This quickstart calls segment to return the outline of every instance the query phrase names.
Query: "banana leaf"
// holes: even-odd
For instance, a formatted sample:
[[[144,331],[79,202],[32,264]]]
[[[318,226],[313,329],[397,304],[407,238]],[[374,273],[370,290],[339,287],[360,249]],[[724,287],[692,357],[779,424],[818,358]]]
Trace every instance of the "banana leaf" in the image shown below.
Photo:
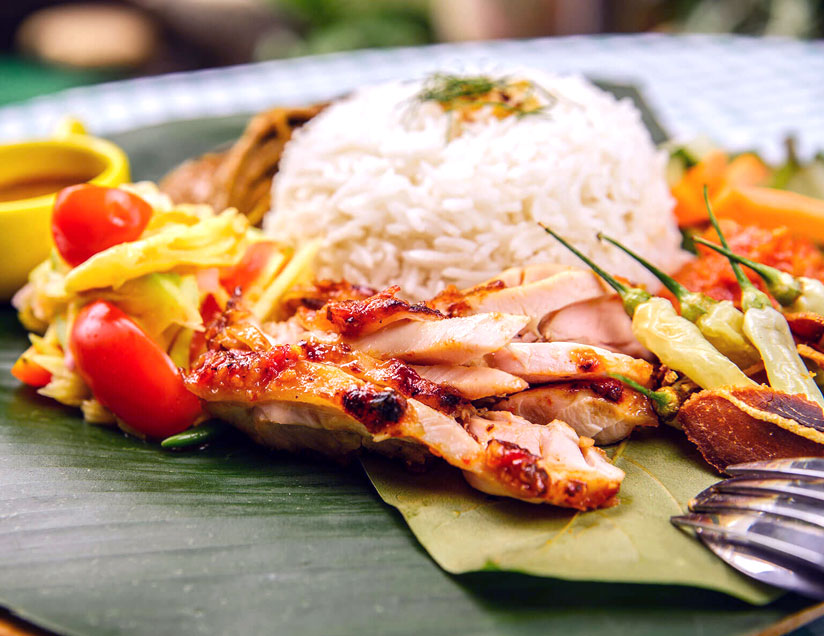
[[[690,498],[719,479],[679,433],[670,429],[638,433],[612,451],[615,463],[626,472],[617,507],[583,513],[486,496],[470,488],[456,471],[443,467],[412,479],[389,461],[368,457],[362,460],[369,476],[382,498],[400,511],[422,545],[443,568],[454,573],[482,570],[504,570],[576,580],[692,585],[722,591],[754,604],[763,604],[777,597],[776,590],[752,582],[724,564],[695,539],[670,525],[669,516],[683,513]]]
[[[557,581],[504,572],[452,575],[443,570],[421,549],[399,515],[381,502],[357,465],[347,467],[267,452],[230,433],[212,447],[194,452],[171,452],[111,430],[84,423],[76,411],[60,407],[22,386],[8,373],[15,358],[26,346],[25,334],[10,308],[0,309],[0,603],[19,616],[62,634],[142,634],[265,633],[334,635],[459,633],[478,634],[658,635],[664,623],[670,636],[746,634],[808,604],[791,595],[760,609],[710,591],[679,586],[623,585]],[[430,474],[406,476],[409,484],[421,479],[443,493],[445,483],[460,489],[460,476],[439,471]],[[465,540],[477,544],[477,533],[490,529],[481,524]],[[535,524],[528,516],[518,523]],[[525,512],[541,514],[536,506]]]

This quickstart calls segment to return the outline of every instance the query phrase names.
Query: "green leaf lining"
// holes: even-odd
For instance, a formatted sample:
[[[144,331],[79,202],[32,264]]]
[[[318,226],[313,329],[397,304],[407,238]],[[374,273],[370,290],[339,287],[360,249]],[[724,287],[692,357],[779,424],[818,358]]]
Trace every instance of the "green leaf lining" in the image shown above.
[[[683,513],[690,498],[719,479],[705,464],[678,432],[669,429],[640,433],[614,449],[614,462],[626,472],[617,507],[584,513],[522,503],[485,495],[470,488],[457,471],[442,465],[430,472],[412,477],[389,461],[369,456],[361,460],[382,499],[399,510],[416,536],[437,563],[451,573],[496,569],[571,580],[689,585],[720,591],[754,604],[765,604],[780,595],[776,590],[750,581],[723,563],[695,539],[670,525],[669,516]]]

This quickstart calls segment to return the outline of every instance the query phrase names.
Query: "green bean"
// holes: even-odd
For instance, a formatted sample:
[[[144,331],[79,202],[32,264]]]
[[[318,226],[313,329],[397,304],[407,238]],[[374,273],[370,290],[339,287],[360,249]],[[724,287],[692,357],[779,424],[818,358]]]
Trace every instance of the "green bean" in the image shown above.
[[[215,420],[210,420],[204,423],[186,430],[178,434],[165,438],[161,443],[161,447],[169,449],[179,449],[202,445],[213,441],[219,437],[225,432],[227,425],[221,421]]]

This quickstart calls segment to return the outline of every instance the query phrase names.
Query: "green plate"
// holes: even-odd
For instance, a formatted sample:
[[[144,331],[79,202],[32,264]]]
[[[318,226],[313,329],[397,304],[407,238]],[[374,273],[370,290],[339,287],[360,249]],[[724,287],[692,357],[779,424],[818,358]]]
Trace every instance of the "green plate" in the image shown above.
[[[479,634],[658,635],[729,635],[751,633],[811,603],[790,594],[765,607],[753,607],[721,594],[692,588],[560,581],[499,572],[451,575],[439,568],[419,545],[396,510],[382,503],[360,468],[266,452],[233,435],[205,452],[173,453],[83,422],[76,411],[60,407],[20,385],[7,373],[16,356],[26,347],[26,337],[10,308],[0,309],[0,602],[15,613],[56,632],[71,634],[147,634],[260,633],[337,635],[358,634]],[[246,118],[237,117],[168,124],[119,135],[113,139],[131,154],[135,179],[157,178],[176,163],[237,137]]]

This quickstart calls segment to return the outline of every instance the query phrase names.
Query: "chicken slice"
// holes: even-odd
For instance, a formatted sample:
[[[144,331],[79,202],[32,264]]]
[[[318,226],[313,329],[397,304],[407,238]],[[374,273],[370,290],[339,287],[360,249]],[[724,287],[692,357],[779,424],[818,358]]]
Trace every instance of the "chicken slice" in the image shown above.
[[[364,300],[378,293],[376,289],[363,285],[352,284],[344,280],[335,281],[329,280],[316,280],[309,284],[299,284],[286,291],[282,299],[283,310],[286,315],[293,315],[298,309],[317,310],[330,302],[348,300]]]
[[[509,412],[489,412],[483,417],[472,417],[467,427],[470,433],[489,449],[487,461],[494,470],[494,478],[487,472],[464,473],[471,486],[490,494],[502,494],[501,485],[511,482],[530,484],[537,490],[549,491],[556,502],[576,502],[572,507],[584,509],[611,505],[624,477],[623,471],[611,464],[603,451],[594,447],[591,439],[578,436],[570,426],[557,420],[538,427]],[[536,457],[541,459],[531,466],[524,460],[529,457]]]
[[[566,267],[546,277],[513,286],[507,286],[501,281],[494,281],[485,285],[463,292],[452,291],[443,293],[434,299],[430,304],[435,308],[450,316],[463,316],[488,312],[498,312],[530,316],[532,327],[537,327],[540,321],[547,315],[571,304],[603,296],[608,293],[605,285],[600,279],[588,270]]]
[[[475,400],[483,398],[507,395],[528,389],[529,384],[522,379],[505,372],[487,367],[448,365],[413,365],[412,367],[421,377],[438,384],[451,388],[464,398],[468,400]]]
[[[500,281],[507,287],[511,287],[530,283],[550,277],[558,273],[572,268],[568,265],[556,263],[541,263],[525,266],[509,268],[492,278],[478,285],[478,287],[488,285],[496,281]]]
[[[551,435],[549,430],[510,415],[500,440],[494,428],[499,425],[487,420],[483,436],[468,433],[455,419],[391,389],[355,377],[335,365],[308,361],[299,347],[280,345],[264,351],[208,350],[185,379],[188,388],[206,402],[210,412],[237,425],[259,443],[290,450],[309,449],[329,454],[350,452],[362,446],[415,460],[433,454],[462,470],[467,479],[485,491],[537,503],[548,503],[583,509],[611,505],[624,474],[594,453],[585,439],[575,446],[577,437],[565,432],[566,439]],[[531,449],[526,449],[512,439],[528,440]]]
[[[376,441],[392,437],[431,437],[434,449],[450,453],[463,462],[474,452],[473,441],[454,419],[415,400],[408,400],[397,390],[358,378],[335,365],[310,361],[301,346],[279,345],[264,351],[217,350],[207,351],[186,378],[186,387],[213,407],[216,402],[265,408],[254,415],[263,415],[267,425],[281,424],[355,433],[362,437],[370,436]],[[431,423],[428,434],[420,428],[427,422]],[[256,424],[253,432],[260,433]],[[446,433],[438,432],[445,427]]]
[[[581,436],[591,437],[599,445],[614,443],[628,436],[634,428],[639,426],[652,427],[658,425],[658,420],[647,398],[635,391],[626,388],[618,381],[609,379],[595,382],[564,382],[540,386],[503,399],[495,404],[494,409],[510,412],[537,424],[547,424],[557,419],[566,422]]]
[[[539,328],[543,341],[565,341],[591,345],[639,358],[652,359],[652,354],[641,345],[632,333],[631,319],[627,314],[620,299],[616,294],[591,299],[569,305],[546,317],[541,323]]]
[[[262,330],[269,338],[273,344],[296,344],[302,340],[306,339],[310,332],[308,332],[302,322],[294,317],[281,321],[275,321],[267,322],[262,325]]]
[[[417,321],[396,323],[365,337],[349,340],[349,344],[354,348],[381,359],[394,358],[417,364],[463,364],[479,358],[504,346],[529,322],[529,317],[497,313],[486,313],[464,317],[422,322]]]
[[[364,300],[347,300],[331,302],[326,305],[325,317],[342,336],[352,338],[369,335],[395,322],[403,320],[441,320],[447,317],[440,312],[422,303],[412,304],[395,297],[400,290],[399,286],[393,286]]]
[[[649,386],[653,368],[648,362],[593,346],[566,342],[537,343],[512,343],[486,356],[485,359],[490,367],[502,370],[517,376],[532,384],[541,384],[569,380],[581,380],[606,379],[609,372],[622,374],[645,386]]]
[[[361,352],[340,341],[322,340],[310,337],[297,343],[301,356],[311,361],[335,365],[357,378],[394,389],[407,398],[413,398],[432,408],[447,414],[455,414],[470,407],[469,402],[454,389],[422,377],[416,370],[397,359],[379,360]]]

